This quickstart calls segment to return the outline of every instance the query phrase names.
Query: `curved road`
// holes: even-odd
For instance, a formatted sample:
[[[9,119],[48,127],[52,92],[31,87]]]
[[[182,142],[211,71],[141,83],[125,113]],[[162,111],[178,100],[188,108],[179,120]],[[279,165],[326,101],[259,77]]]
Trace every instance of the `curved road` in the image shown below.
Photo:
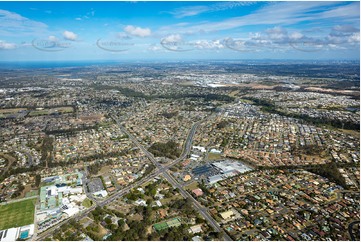
[[[352,231],[353,230],[353,226],[356,224],[358,224],[361,222],[359,221],[354,221],[350,223],[348,227],[348,231],[351,239],[353,241],[357,241],[356,237],[355,236]]]

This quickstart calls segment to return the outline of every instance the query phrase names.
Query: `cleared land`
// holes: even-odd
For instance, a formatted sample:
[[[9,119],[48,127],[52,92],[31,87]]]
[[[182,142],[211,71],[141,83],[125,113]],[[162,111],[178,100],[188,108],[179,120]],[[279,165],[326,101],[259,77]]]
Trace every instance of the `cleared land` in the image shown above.
[[[209,153],[208,156],[208,160],[220,160],[222,158],[221,155],[222,154],[213,153]]]
[[[0,118],[6,118],[11,115],[15,115],[21,112],[25,112],[28,110],[24,108],[12,108],[10,109],[0,109]]]
[[[198,183],[199,182],[194,181],[196,182],[193,182],[190,184],[184,187],[185,189],[189,190],[193,190],[199,188]]]
[[[0,205],[0,216],[1,214],[0,223],[0,230],[32,224],[34,219],[34,215],[36,199],[29,199],[24,201],[16,202],[4,205]]]
[[[0,114],[12,114],[17,113],[21,111],[25,111],[28,109],[24,108],[12,108],[10,109],[0,109]]]
[[[29,113],[29,116],[35,116],[48,115],[56,113],[70,113],[74,111],[73,107],[56,107],[58,108],[53,108],[37,110],[34,110]]]

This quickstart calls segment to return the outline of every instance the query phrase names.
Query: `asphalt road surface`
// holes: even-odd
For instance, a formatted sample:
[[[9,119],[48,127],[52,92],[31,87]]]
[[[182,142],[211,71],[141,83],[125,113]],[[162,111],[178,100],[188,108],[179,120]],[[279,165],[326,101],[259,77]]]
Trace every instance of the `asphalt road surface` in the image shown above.
[[[143,147],[133,135],[129,132],[120,124],[118,120],[113,117],[113,118],[117,123],[122,131],[127,134],[132,141],[143,151],[152,162],[161,172],[161,173],[173,187],[178,188],[182,196],[186,198],[190,199],[195,209],[201,214],[204,219],[206,219],[216,232],[220,232],[223,231],[219,225],[212,217],[204,207],[197,201],[185,190],[183,188],[168,172],[168,167],[164,167],[161,163],[157,162],[153,155]],[[183,153],[180,158],[175,160],[171,165],[173,165],[185,158],[190,151],[191,147],[192,140],[196,130],[200,122],[196,122],[192,127],[189,133],[184,146],[185,148]],[[233,240],[224,232],[224,240],[229,241]]]
[[[201,215],[213,228],[217,232],[223,231],[219,225],[212,217],[208,212],[208,210],[204,207],[197,201],[168,173],[168,169],[179,162],[185,159],[190,152],[192,143],[193,137],[200,122],[195,123],[188,134],[181,156],[169,164],[165,166],[156,161],[153,155],[141,145],[137,139],[121,125],[118,119],[113,116],[112,117],[116,122],[121,130],[128,135],[131,140],[137,145],[152,162],[155,165],[156,169],[152,172],[138,181],[132,184],[110,196],[102,201],[96,202],[97,206],[104,206],[123,196],[128,193],[130,190],[148,182],[159,175],[163,175],[168,181],[172,186],[179,189],[181,195],[185,198],[189,198],[192,203],[194,207]],[[88,215],[92,211],[97,207],[94,204],[93,206],[85,210],[74,216],[70,217],[50,228],[44,232],[39,235],[35,235],[31,240],[43,240],[53,233],[63,225],[71,219],[79,220]],[[223,238],[226,241],[230,241],[232,240],[225,232]]]

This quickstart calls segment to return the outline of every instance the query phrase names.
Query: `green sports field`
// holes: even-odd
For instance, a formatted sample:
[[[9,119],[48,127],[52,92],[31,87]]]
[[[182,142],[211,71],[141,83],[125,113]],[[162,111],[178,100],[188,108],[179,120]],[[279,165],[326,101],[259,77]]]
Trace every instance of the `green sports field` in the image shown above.
[[[26,225],[31,224],[34,222],[34,215],[36,199],[29,199],[24,201],[16,202],[4,205],[0,205],[0,230],[6,229],[9,228],[22,226]]]

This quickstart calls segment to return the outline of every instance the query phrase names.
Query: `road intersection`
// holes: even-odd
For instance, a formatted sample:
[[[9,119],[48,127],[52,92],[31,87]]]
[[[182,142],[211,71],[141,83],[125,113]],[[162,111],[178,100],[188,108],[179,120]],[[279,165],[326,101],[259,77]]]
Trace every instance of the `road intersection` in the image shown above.
[[[163,175],[166,180],[175,188],[177,188],[182,196],[189,199],[192,203],[194,207],[216,232],[223,232],[223,230],[217,222],[213,218],[205,207],[204,207],[187,192],[169,173],[169,168],[175,165],[181,161],[187,158],[191,150],[193,138],[201,121],[194,123],[189,132],[186,140],[184,144],[182,153],[179,158],[176,159],[172,162],[166,165],[160,164],[148,150],[127,130],[122,126],[119,119],[113,115],[110,115],[117,124],[121,130],[123,132],[128,135],[129,139],[147,156],[154,165],[156,169],[146,176],[123,189],[115,193],[102,201],[96,201],[96,204],[89,208],[72,217],[68,218],[52,227],[43,233],[32,238],[34,240],[43,240],[59,228],[70,220],[73,219],[79,220],[86,216],[98,206],[104,206],[127,194],[133,189],[141,185],[150,181],[159,175]],[[223,233],[223,239],[227,242],[233,240],[225,233]]]

